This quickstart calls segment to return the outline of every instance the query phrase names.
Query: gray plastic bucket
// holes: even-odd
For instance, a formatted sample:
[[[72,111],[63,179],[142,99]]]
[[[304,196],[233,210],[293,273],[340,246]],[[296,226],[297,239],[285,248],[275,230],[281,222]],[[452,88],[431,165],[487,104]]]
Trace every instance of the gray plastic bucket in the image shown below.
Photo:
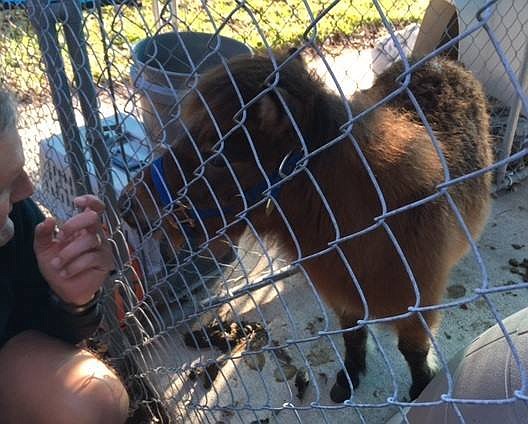
[[[133,52],[133,64],[130,71],[132,82],[139,94],[145,129],[152,143],[156,144],[161,142],[170,143],[176,140],[181,131],[181,126],[176,118],[181,94],[189,89],[189,85],[193,83],[193,78],[198,78],[201,73],[221,63],[221,57],[228,59],[241,54],[251,54],[251,49],[244,44],[232,39],[205,33],[189,32],[171,32],[157,35],[143,40],[136,45]],[[190,79],[191,71],[199,64],[197,71]],[[201,63],[206,56],[205,62]]]

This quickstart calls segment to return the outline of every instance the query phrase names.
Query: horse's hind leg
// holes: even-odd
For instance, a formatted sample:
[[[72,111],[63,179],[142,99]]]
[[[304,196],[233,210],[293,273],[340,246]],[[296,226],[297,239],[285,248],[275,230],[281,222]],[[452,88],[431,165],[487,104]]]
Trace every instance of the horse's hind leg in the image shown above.
[[[412,379],[412,383],[409,393],[411,400],[415,400],[434,376],[435,372],[427,359],[431,344],[428,334],[421,321],[416,315],[404,320],[400,320],[395,323],[398,335],[398,348],[405,358],[409,366]],[[437,312],[429,313],[424,314],[425,321],[433,333],[433,327],[437,320]]]
[[[332,401],[340,403],[350,398],[352,391],[349,381],[347,377],[347,372],[354,389],[359,385],[359,374],[365,372],[366,368],[366,350],[368,333],[366,327],[364,326],[356,330],[343,332],[343,336],[345,348],[345,369],[340,370],[337,374],[336,378],[336,382],[332,388],[330,394]],[[349,328],[357,325],[357,320],[362,318],[358,316],[353,318],[341,317],[340,322],[343,329]]]

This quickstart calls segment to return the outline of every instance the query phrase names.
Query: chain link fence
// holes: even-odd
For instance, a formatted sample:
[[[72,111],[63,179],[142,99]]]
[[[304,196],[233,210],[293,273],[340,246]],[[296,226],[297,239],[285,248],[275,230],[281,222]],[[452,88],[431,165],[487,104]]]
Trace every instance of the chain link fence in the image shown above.
[[[475,410],[501,405],[512,412],[527,402],[526,357],[504,317],[524,308],[527,299],[526,206],[522,196],[528,160],[527,131],[528,7],[523,0],[474,1],[290,0],[272,1],[3,0],[0,15],[0,81],[17,95],[28,172],[37,186],[35,200],[63,220],[73,213],[72,199],[77,193],[96,192],[107,204],[106,222],[114,244],[118,271],[105,289],[105,320],[95,337],[86,343],[119,371],[132,396],[131,422],[301,423],[362,422],[427,422],[412,413],[448,407],[452,422],[471,422]],[[465,396],[456,391],[456,373],[447,366],[454,354],[495,323],[513,364],[512,385],[506,394]],[[445,381],[439,392],[411,403],[431,377],[433,356]],[[486,218],[488,192],[501,193],[481,241],[476,242]],[[481,82],[488,100],[485,104],[471,74]],[[472,74],[444,60],[458,59]],[[467,250],[466,256],[447,280],[449,271]]]

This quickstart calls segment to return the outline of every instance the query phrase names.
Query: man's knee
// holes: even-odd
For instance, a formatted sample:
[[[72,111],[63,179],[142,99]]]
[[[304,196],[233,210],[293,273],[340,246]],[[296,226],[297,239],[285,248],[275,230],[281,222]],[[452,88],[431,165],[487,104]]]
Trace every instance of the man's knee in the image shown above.
[[[48,419],[55,423],[121,423],[126,419],[128,404],[128,397],[122,384],[113,372],[102,362],[87,351],[80,350],[70,345],[37,332],[32,331],[23,333],[9,341],[0,351],[0,408],[6,411],[12,422],[24,422],[19,418],[39,416],[39,422],[44,422]]]
[[[74,422],[99,423],[122,423],[126,420],[128,413],[128,396],[121,382],[111,370],[102,362],[86,351],[81,351],[80,355],[82,358],[79,362],[75,371],[71,373],[65,381],[67,385],[67,392],[70,398],[70,404],[74,404],[77,406],[71,410],[72,414],[77,413],[78,419]],[[83,422],[84,417],[91,417]]]

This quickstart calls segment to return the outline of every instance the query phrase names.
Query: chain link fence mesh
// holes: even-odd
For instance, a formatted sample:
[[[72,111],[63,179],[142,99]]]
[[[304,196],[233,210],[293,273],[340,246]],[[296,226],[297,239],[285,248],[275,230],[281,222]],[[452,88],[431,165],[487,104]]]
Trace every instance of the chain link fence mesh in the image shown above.
[[[509,405],[513,408],[527,400],[526,358],[520,357],[502,319],[526,305],[528,283],[521,236],[518,258],[506,266],[516,275],[508,280],[488,263],[499,254],[486,238],[477,245],[472,225],[454,193],[482,177],[482,167],[466,167],[466,172],[451,175],[433,112],[421,104],[420,87],[408,88],[421,69],[404,59],[413,52],[427,66],[440,55],[459,60],[481,81],[488,97],[495,162],[483,169],[488,175],[494,171],[496,189],[515,189],[526,173],[528,101],[524,87],[528,68],[528,6],[522,1],[363,0],[143,1],[3,0],[0,15],[0,82],[15,93],[19,102],[19,125],[26,154],[27,168],[37,188],[34,199],[62,220],[72,215],[74,194],[93,190],[106,201],[108,230],[114,242],[119,271],[105,287],[106,320],[88,345],[118,369],[133,398],[130,422],[207,422],[254,423],[384,422],[395,413],[406,423],[405,408],[434,408],[448,404],[455,422],[469,421],[467,406]],[[445,300],[429,305],[414,299],[402,310],[379,317],[368,313],[377,307],[361,294],[365,288],[346,247],[354,239],[377,231],[385,234],[416,295],[424,297],[391,219],[436,202],[442,202],[470,250],[449,286]],[[432,191],[387,207],[388,187],[379,184],[375,164],[368,163],[355,131],[401,93],[422,131],[426,131],[442,175]],[[464,399],[457,396],[447,364],[454,353],[493,324],[500,325],[520,378],[507,396]],[[351,145],[382,205],[366,227],[352,231],[339,218],[343,211],[355,218],[358,206],[327,197],[332,190],[311,164],[335,146]],[[319,141],[316,134],[308,134],[282,85],[290,62],[299,59],[325,83],[334,108],[347,111],[335,135]],[[397,325],[413,313],[448,381],[444,394],[411,404],[408,391],[411,377],[387,324]],[[317,240],[317,228],[301,228],[290,225],[287,199],[280,198],[280,190],[299,177],[318,197],[335,233],[327,240]],[[261,148],[252,122],[253,106],[274,95],[269,113],[258,117],[279,133],[285,125],[296,133],[294,155],[281,155],[276,176],[267,164],[272,151]],[[330,395],[338,371],[349,364],[342,336],[367,333],[367,372],[358,388],[350,374],[340,386],[355,385],[344,400]],[[360,294],[365,309],[357,322],[342,322],[346,311],[333,310],[322,298],[319,280],[330,280],[333,273],[346,275],[344,283]],[[275,65],[253,98],[244,98],[245,82],[230,68],[231,57],[241,53],[262,55]],[[217,113],[235,108],[229,125],[242,132],[252,153],[250,163],[263,182],[246,181],[235,156],[226,149],[229,133]],[[203,74],[216,64],[241,98],[221,108],[199,85]],[[394,74],[394,87],[363,110],[356,104],[360,90],[368,90],[391,64],[403,58],[405,66]],[[243,203],[233,214],[227,210],[222,185],[210,175],[213,167],[227,168]],[[257,214],[288,230],[295,255],[285,255],[282,244],[268,235]],[[391,267],[383,254],[370,250],[364,246],[371,271]],[[310,268],[310,261],[335,257],[340,269]],[[311,225],[314,206],[300,201],[295,206]],[[332,184],[353,191],[356,182],[343,173]],[[204,217],[203,196],[210,196],[207,208],[216,210],[212,220],[221,221],[210,233],[211,217]],[[429,328],[427,315],[440,310],[444,316],[440,328]],[[127,186],[125,213],[135,212],[124,223],[117,200]],[[201,99],[194,111],[204,122],[193,124],[187,103]],[[473,123],[445,122],[456,133],[464,133]],[[150,164],[165,151],[164,171]],[[302,247],[311,236],[318,248],[308,252]],[[371,142],[379,142],[381,151],[389,145],[374,133]],[[329,162],[325,167],[330,174],[341,165]],[[310,118],[325,123],[332,113]],[[206,144],[198,131],[211,130]],[[184,179],[178,187],[170,172]],[[286,121],[273,121],[277,113]],[[513,204],[522,215],[522,204]],[[380,126],[379,134],[390,134]]]

